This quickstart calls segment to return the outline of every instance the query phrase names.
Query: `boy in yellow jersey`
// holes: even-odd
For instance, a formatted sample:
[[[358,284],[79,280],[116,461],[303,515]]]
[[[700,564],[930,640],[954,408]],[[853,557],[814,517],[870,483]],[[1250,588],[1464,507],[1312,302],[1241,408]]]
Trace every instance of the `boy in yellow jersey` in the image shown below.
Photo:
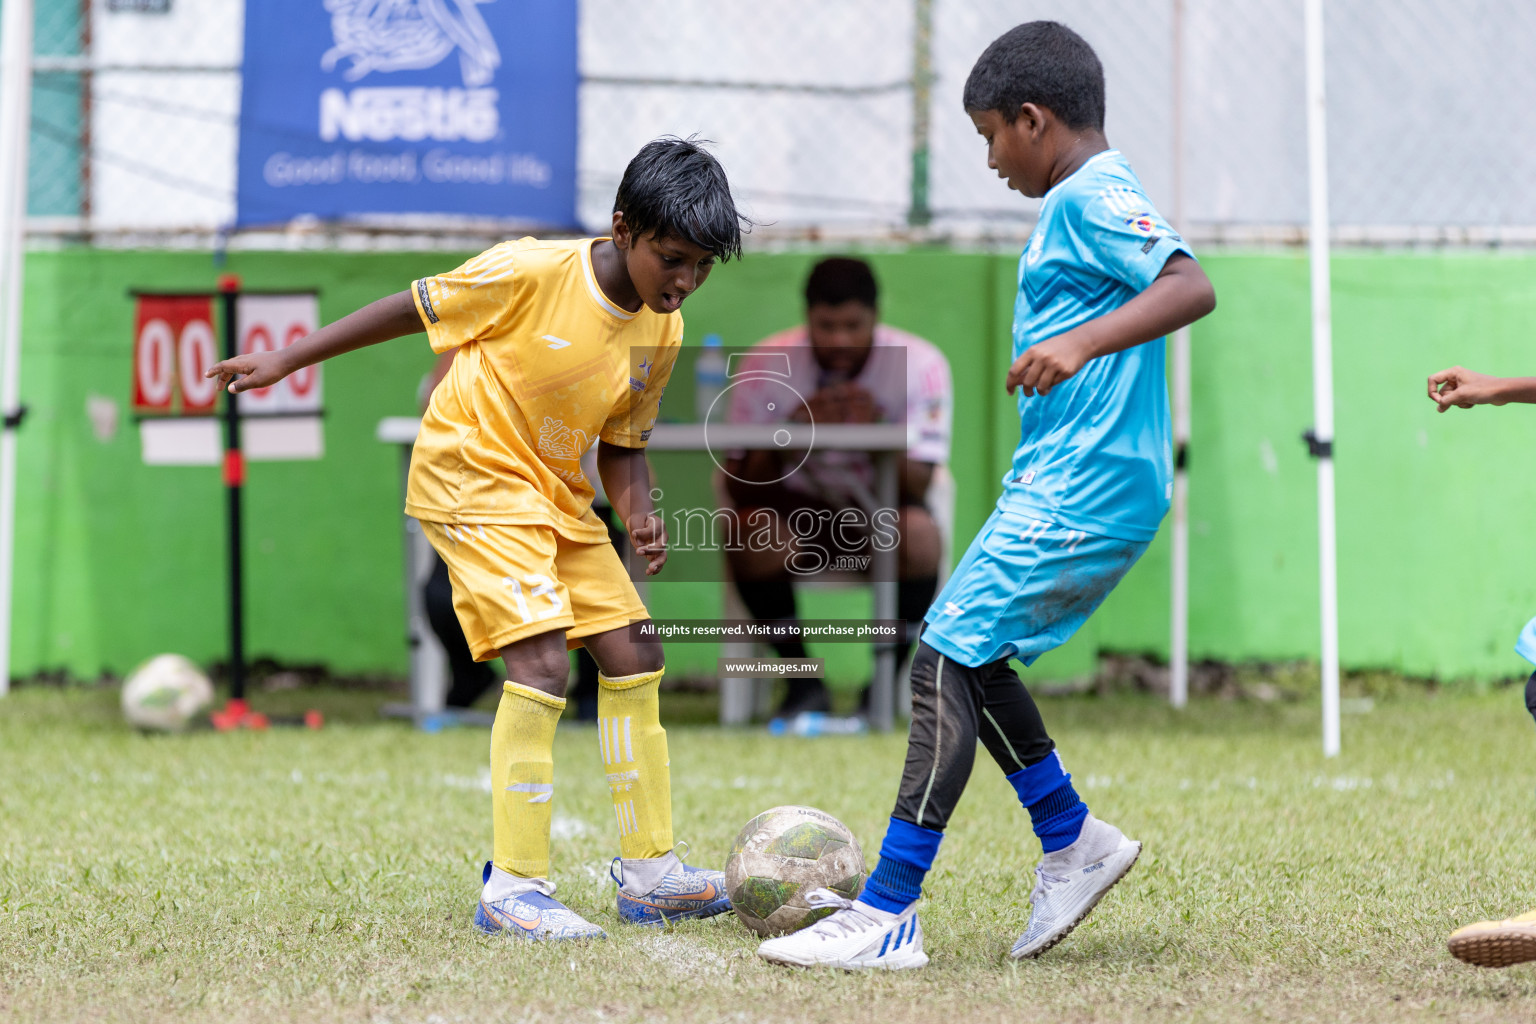
[[[666,738],[657,716],[662,647],[636,638],[629,626],[649,617],[592,508],[593,490],[579,459],[594,443],[604,490],[650,576],[665,564],[667,539],[661,518],[654,515],[644,450],[681,343],[680,304],[705,281],[715,261],[741,255],[741,222],[721,166],[695,142],[667,137],[646,145],[628,166],[618,189],[609,238],[546,242],[528,238],[500,244],[451,272],[426,278],[329,325],[285,350],[226,359],[209,370],[235,393],[269,385],[297,369],[354,349],[425,330],[434,352],[456,352],[447,375],[434,391],[413,452],[406,505],[449,567],[457,614],[477,661],[502,656],[509,673],[491,734],[494,859],[485,866],[475,924],[483,931],[545,940],[605,937],[605,932],[553,898],[549,867],[549,836],[554,793],[552,744],[566,689],[569,647],[585,646],[600,667],[599,740],[621,841],[614,867],[620,918],[643,925],[728,911],[722,873],[684,865],[674,851]]]

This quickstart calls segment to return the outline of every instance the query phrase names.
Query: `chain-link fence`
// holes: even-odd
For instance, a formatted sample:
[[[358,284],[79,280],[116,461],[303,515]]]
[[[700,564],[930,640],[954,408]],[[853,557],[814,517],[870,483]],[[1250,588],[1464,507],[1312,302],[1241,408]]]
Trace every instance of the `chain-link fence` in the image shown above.
[[[1034,204],[1010,194],[985,165],[983,145],[960,104],[961,89],[973,60],[991,39],[1018,21],[1052,17],[1075,27],[1097,48],[1107,70],[1109,140],[1127,153],[1156,202],[1197,241],[1288,242],[1303,238],[1307,201],[1302,0],[769,0],[751,5],[689,0],[580,0],[578,217],[584,229],[601,230],[625,162],[644,141],[666,133],[710,138],[764,239],[795,237],[1018,239],[1032,224]],[[1535,179],[1536,7],[1527,0],[1325,0],[1332,216],[1341,242],[1536,242],[1536,212],[1525,185]],[[244,2],[237,0],[55,0],[37,4],[30,206],[33,233],[70,233],[108,244],[117,238],[205,239],[233,225]],[[361,235],[344,227],[327,237],[346,245]],[[510,0],[480,0],[486,19]]]
[[[110,235],[126,231],[206,233],[232,223],[240,84],[241,25],[245,6],[238,0],[52,0],[35,4],[33,104],[29,204],[34,230]]]

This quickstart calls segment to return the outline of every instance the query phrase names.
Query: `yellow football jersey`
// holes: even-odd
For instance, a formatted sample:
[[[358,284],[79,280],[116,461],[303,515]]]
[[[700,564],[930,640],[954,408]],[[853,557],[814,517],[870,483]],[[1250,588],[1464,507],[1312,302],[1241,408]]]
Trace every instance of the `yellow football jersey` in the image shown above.
[[[448,373],[434,391],[412,454],[406,514],[430,523],[545,524],[573,541],[606,542],[606,529],[590,509],[595,491],[582,472],[579,459],[598,440],[629,448],[645,447],[681,343],[683,324],[680,313],[626,312],[603,295],[590,264],[593,239],[552,242],[526,238],[497,245],[452,272],[415,281],[411,290],[434,352],[458,348]]]

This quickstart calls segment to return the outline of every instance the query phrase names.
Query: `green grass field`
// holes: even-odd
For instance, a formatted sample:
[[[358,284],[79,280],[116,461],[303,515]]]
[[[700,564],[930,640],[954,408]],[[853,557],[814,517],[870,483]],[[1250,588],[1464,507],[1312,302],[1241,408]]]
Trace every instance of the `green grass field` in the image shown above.
[[[1321,758],[1315,704],[1203,701],[1179,715],[1148,696],[1043,699],[1043,711],[1089,805],[1147,845],[1140,864],[1077,932],[1037,962],[1014,964],[1003,956],[1026,920],[1037,847],[1005,781],[983,752],[930,880],[923,916],[930,968],[891,977],[779,970],[756,959],[754,938],[730,916],[655,934],[618,923],[605,870],[616,840],[593,729],[563,724],[557,744],[555,871],[561,896],[609,929],[610,941],[578,947],[510,943],[476,935],[468,925],[489,838],[485,730],[423,735],[373,718],[374,695],[328,691],[273,694],[263,704],[321,703],[332,717],[324,732],[145,737],[123,727],[111,690],[22,688],[0,704],[0,1018],[17,1020],[442,1022],[635,1020],[848,1021],[1355,1021],[1536,1019],[1536,966],[1483,972],[1450,959],[1443,942],[1454,925],[1534,907],[1532,722],[1512,689],[1480,695],[1402,694],[1344,719],[1344,756]],[[794,740],[708,728],[701,698],[667,694],[677,831],[699,863],[720,864],[737,829],[757,811],[779,803],[811,803],[843,818],[864,841],[872,863],[902,764],[903,736]]]

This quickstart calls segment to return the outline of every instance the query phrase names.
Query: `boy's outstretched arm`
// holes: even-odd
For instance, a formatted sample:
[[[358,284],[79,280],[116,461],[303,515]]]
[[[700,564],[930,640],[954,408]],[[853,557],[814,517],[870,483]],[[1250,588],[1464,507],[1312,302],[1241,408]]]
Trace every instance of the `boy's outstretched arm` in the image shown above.
[[[409,291],[402,291],[378,300],[320,329],[283,350],[238,356],[217,363],[208,370],[205,377],[219,376],[220,386],[227,385],[231,394],[270,386],[294,371],[343,353],[403,336],[421,332],[425,329]]]
[[[1451,407],[1470,408],[1479,404],[1502,405],[1512,402],[1521,403],[1536,403],[1536,378],[1499,378],[1475,372],[1456,366],[1437,372],[1428,378],[1428,396],[1435,401],[1441,414]]]
[[[1048,394],[1052,387],[1076,374],[1088,360],[1129,348],[1168,334],[1209,314],[1217,306],[1214,289],[1197,261],[1181,252],[1172,254],[1153,283],[1120,308],[1027,349],[1011,366],[1005,385],[1009,394],[1021,386],[1025,395]]]
[[[646,576],[656,575],[666,563],[668,540],[663,519],[654,513],[649,468],[644,448],[630,448],[599,441],[597,464],[604,491],[637,554],[647,558]]]

